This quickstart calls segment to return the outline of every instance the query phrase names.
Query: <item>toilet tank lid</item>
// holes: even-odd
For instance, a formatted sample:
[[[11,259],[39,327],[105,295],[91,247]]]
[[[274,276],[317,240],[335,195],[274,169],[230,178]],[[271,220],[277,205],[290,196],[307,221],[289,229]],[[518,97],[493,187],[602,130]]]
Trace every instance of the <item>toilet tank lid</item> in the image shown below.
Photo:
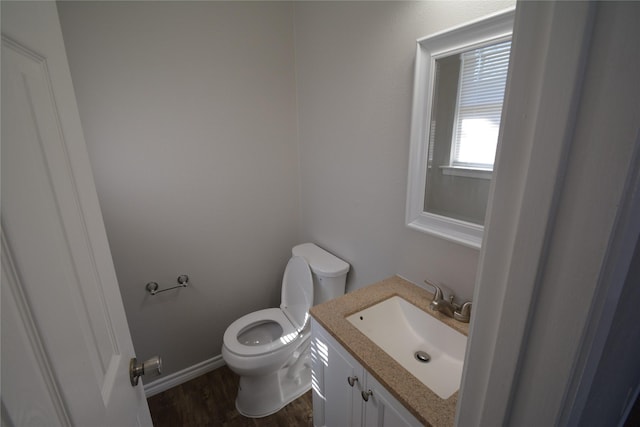
[[[350,265],[342,260],[312,243],[306,243],[295,246],[292,250],[292,254],[295,256],[300,256],[304,257],[314,273],[326,277],[335,277],[343,275],[349,271]]]

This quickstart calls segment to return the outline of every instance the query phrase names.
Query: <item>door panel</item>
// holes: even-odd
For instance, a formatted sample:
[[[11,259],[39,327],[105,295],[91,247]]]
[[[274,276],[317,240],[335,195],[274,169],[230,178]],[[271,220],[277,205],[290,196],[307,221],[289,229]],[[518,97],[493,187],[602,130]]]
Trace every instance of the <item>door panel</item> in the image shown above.
[[[360,383],[363,381],[363,370],[359,365],[328,344],[327,347],[327,364],[328,368],[325,372],[325,391],[326,407],[331,409],[325,412],[326,422],[326,426],[356,426],[360,425],[361,411],[360,395],[361,387]],[[348,377],[358,377],[358,381],[355,382],[353,387],[350,387],[347,381]]]
[[[8,254],[8,247],[2,238],[2,277],[0,278],[2,286],[1,310],[2,316],[2,387],[7,384],[14,385],[9,393],[6,388],[2,396],[3,414],[2,425],[43,425],[60,426],[71,425],[69,415],[60,395],[53,372],[50,367],[39,335],[34,326],[35,322],[19,283],[16,272]],[[38,402],[37,406],[32,405],[33,401]],[[12,420],[7,419],[10,412]]]
[[[53,2],[9,2],[2,5],[2,149],[1,157],[3,310],[2,339],[3,354],[9,345],[11,357],[2,359],[3,419],[7,418],[15,425],[39,425],[41,417],[58,420],[60,425],[152,425],[141,385],[133,389],[129,383],[128,364],[134,353],[100,213],[72,87],[56,10]],[[48,394],[41,400],[20,398],[30,392]],[[15,357],[18,349],[26,353],[23,359]]]

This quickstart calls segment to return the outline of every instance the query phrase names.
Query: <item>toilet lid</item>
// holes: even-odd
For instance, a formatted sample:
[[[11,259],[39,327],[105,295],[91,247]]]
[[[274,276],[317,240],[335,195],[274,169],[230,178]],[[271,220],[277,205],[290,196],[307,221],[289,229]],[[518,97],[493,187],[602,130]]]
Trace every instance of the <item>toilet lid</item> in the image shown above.
[[[280,307],[287,317],[299,331],[305,326],[309,316],[308,312],[313,303],[313,281],[309,267],[305,259],[300,256],[293,256],[289,261],[286,267],[283,279],[282,288],[281,305]]]

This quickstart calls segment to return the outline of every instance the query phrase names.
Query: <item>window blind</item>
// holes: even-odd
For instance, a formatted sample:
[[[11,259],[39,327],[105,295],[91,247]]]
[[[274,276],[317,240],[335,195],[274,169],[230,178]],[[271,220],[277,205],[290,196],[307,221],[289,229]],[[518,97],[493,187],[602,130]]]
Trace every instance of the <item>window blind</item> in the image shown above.
[[[511,40],[480,48],[461,54],[461,68],[452,147],[451,166],[486,169],[493,169],[508,69]]]

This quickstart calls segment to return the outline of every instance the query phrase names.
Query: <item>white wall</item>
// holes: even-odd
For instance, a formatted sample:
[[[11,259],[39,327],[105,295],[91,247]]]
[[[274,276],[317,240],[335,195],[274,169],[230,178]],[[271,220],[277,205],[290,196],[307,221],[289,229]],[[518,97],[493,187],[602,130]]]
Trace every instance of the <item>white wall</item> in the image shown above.
[[[314,241],[352,264],[347,289],[352,290],[397,273],[419,284],[426,278],[448,285],[462,298],[471,300],[478,259],[478,251],[409,229],[404,224],[410,129],[410,120],[416,39],[509,7],[514,2],[297,2],[295,8],[295,35],[300,163],[302,240]]]
[[[163,355],[167,375],[219,354],[225,327],[244,313],[278,304],[281,276],[293,244],[312,240],[351,263],[349,291],[398,273],[419,284],[425,277],[449,286],[464,300],[472,297],[479,252],[405,227],[404,220],[415,39],[511,6],[513,1],[483,2],[61,2],[58,8],[81,116],[113,256],[138,358]],[[168,288],[182,272],[191,275],[192,287],[149,297],[143,286],[153,280]]]
[[[633,255],[640,233],[639,163],[640,143],[638,131],[640,87],[636,78],[640,70],[640,4],[631,2],[521,2],[516,11],[511,75],[505,100],[504,127],[498,149],[497,174],[487,221],[488,230],[482,251],[476,299],[458,406],[458,424],[465,426],[504,425],[528,426],[571,425],[600,425],[619,425],[624,400],[638,383],[636,326],[639,292],[624,292],[626,277],[637,286],[637,269],[633,269]],[[616,347],[606,337],[626,341],[626,357],[615,354]],[[587,418],[592,412],[599,411],[598,418]]]
[[[628,177],[638,159],[634,155],[640,143],[639,123],[640,113],[640,85],[636,79],[640,70],[640,5],[636,3],[606,2],[597,5],[593,11],[595,17],[591,32],[576,120],[552,233],[549,237],[545,260],[540,265],[535,304],[529,317],[527,336],[520,351],[520,363],[507,425],[558,425],[557,419],[562,410],[567,389],[580,349],[580,342],[594,305],[598,287],[613,286],[613,280],[607,276],[616,228],[623,225],[618,215],[628,196],[625,192]],[[612,355],[618,362],[617,368],[626,371],[627,376],[638,378],[637,360]],[[596,381],[592,392],[597,395],[609,395],[601,400],[606,402],[616,393],[625,397],[628,388],[600,390]],[[638,354],[637,345],[631,338],[638,324],[630,323],[627,351]],[[632,258],[636,238],[630,236],[631,250],[617,256]],[[620,400],[617,411],[611,410],[607,413],[621,415],[625,402]],[[627,320],[639,318],[628,308]],[[574,11],[569,8],[562,12],[566,17]],[[615,424],[617,420],[610,418],[605,423]],[[597,424],[596,419],[587,417],[588,422]],[[633,369],[623,369],[624,363]]]
[[[299,183],[296,139],[293,40],[293,9],[291,3],[157,2],[60,2],[59,11],[76,94],[115,265],[138,358],[161,354],[168,374],[220,354],[224,329],[242,314],[279,304],[280,279],[292,246],[298,242]],[[162,288],[174,285],[178,274],[190,274],[191,287],[150,297],[145,290],[145,283],[156,280]]]

